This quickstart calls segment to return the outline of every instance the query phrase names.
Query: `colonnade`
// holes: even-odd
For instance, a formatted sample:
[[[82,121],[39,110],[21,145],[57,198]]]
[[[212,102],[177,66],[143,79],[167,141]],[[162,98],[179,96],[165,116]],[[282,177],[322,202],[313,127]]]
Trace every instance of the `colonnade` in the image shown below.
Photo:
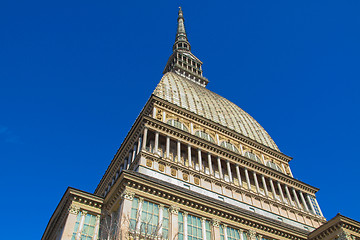
[[[315,198],[313,198],[314,201],[318,210],[316,211],[308,194],[285,184],[239,165],[228,160],[223,159],[219,156],[215,156],[208,152],[204,152],[200,149],[194,149],[194,147],[188,144],[185,144],[176,139],[176,148],[171,148],[171,143],[173,140],[168,136],[160,136],[159,132],[152,132],[153,139],[148,139],[149,132],[148,128],[144,128],[142,145],[142,149],[146,151],[150,151],[156,155],[160,155],[179,164],[182,164],[198,171],[202,173],[241,187],[283,203],[314,214],[322,215],[320,208]],[[162,137],[165,137],[165,146],[163,151],[159,144]],[[128,159],[131,159],[131,153],[129,153]],[[170,159],[170,155],[174,155],[172,159]],[[140,146],[141,137],[138,144]],[[133,152],[136,151],[135,145]],[[132,154],[132,159],[135,157]]]

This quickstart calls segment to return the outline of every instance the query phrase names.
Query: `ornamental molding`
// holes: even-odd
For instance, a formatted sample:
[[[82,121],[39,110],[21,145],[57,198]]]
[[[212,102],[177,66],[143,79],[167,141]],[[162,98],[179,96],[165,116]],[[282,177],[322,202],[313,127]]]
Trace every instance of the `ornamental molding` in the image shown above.
[[[210,120],[190,112],[164,100],[152,94],[152,102],[164,108],[174,112],[204,125],[211,128],[211,130],[215,130],[245,143],[260,150],[280,159],[284,161],[289,162],[292,158],[283,154],[276,150],[266,146],[258,142],[239,133],[229,129],[217,123],[214,123]]]
[[[184,143],[185,145],[190,143],[196,145],[203,147],[212,152],[213,155],[218,155],[226,160],[232,160],[233,164],[238,164],[258,173],[270,178],[270,177],[279,181],[279,180],[284,184],[286,184],[290,187],[295,187],[307,193],[315,194],[319,189],[314,187],[295,179],[292,177],[283,173],[277,171],[263,164],[255,162],[250,159],[246,157],[221,147],[220,146],[210,142],[208,142],[191,134],[192,133],[185,132],[165,123],[149,117],[144,116],[144,120],[145,124],[153,131],[160,131],[164,134],[171,135],[175,138],[180,138],[189,143]]]
[[[101,209],[103,206],[102,202],[95,201],[94,199],[83,197],[85,196],[76,196],[78,195],[74,196],[73,195],[72,199],[75,203],[76,202],[87,205],[93,207]]]
[[[124,199],[129,200],[133,200],[135,193],[127,190],[123,190],[125,191],[121,194],[121,198]]]
[[[220,220],[219,219],[215,219],[215,218],[211,220],[211,222],[212,226],[217,227],[221,226],[220,225]]]
[[[252,219],[252,216],[248,215],[244,212],[236,213],[237,209],[235,207],[229,211],[229,208],[222,206],[221,204],[215,203],[212,205],[207,202],[199,203],[198,201],[190,199],[189,197],[181,196],[185,193],[180,192],[174,193],[166,191],[159,189],[159,185],[151,186],[145,185],[146,180],[142,179],[134,180],[127,179],[125,184],[129,187],[136,189],[145,193],[153,195],[157,197],[163,198],[165,200],[175,202],[173,203],[184,205],[183,209],[188,208],[193,208],[214,216],[212,223],[214,226],[220,223],[219,218],[227,219],[247,226],[253,229],[257,229],[268,232],[272,234],[277,235],[283,238],[287,238],[295,240],[306,240],[307,238],[305,231],[298,231],[292,228],[287,228],[284,226],[273,227],[271,226],[277,223],[264,219],[260,222],[258,218]],[[130,174],[129,177],[133,177]],[[188,212],[184,212],[185,215]]]
[[[69,213],[72,214],[77,215],[79,213],[80,209],[78,206],[71,205],[68,210]]]
[[[300,216],[304,216],[308,217],[312,219],[316,219],[317,221],[322,222],[323,218],[319,216],[311,214],[295,207],[295,206],[286,205],[286,204],[270,198],[248,190],[241,186],[235,186],[225,181],[205,175],[205,176],[201,175],[201,177],[208,181],[221,187],[227,188],[239,193],[247,195],[252,198],[257,198],[264,202],[270,203],[277,207],[280,207],[289,211],[299,214]],[[169,162],[171,168],[173,166],[186,175],[185,180],[183,174],[183,180],[188,182],[190,175],[197,176],[200,172],[192,168],[188,168],[187,166],[173,162]],[[140,152],[141,156],[145,157],[145,158],[155,162],[163,161],[158,158],[150,153],[146,152]]]

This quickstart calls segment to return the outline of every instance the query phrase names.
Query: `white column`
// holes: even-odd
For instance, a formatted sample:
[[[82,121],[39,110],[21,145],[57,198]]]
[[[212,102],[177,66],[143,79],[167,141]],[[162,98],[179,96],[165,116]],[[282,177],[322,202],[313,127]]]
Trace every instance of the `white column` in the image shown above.
[[[271,188],[273,195],[274,200],[277,200],[276,193],[272,179],[271,178],[269,179]]]
[[[253,176],[256,187],[257,194],[258,193],[260,193],[260,190],[258,182],[257,176],[255,172],[253,172]]]
[[[246,176],[247,186],[250,191],[251,189],[251,185],[249,175],[247,168],[245,168],[245,178]]]
[[[241,155],[244,155],[243,148],[242,144],[240,144],[240,149]]]
[[[220,157],[217,157],[217,161],[218,165],[219,175],[220,179],[223,179],[222,167],[221,166],[221,161]]]
[[[322,217],[323,215],[323,214],[320,207],[316,198],[314,198],[316,204],[321,215]]]
[[[202,223],[202,230],[203,240],[206,240],[206,223],[205,225],[206,221],[206,218],[202,217],[201,219]]]
[[[153,110],[153,118],[157,117],[156,116],[156,107],[154,107]]]
[[[128,164],[127,162],[128,166],[127,169],[131,169],[130,168],[132,161],[131,162],[132,158],[132,152],[130,152],[128,158]]]
[[[191,147],[192,146],[188,145],[188,159],[189,167],[193,166],[192,165],[191,152]]]
[[[158,150],[159,138],[159,132],[155,132],[155,140],[154,153],[157,154],[158,154]]]
[[[183,236],[184,234],[184,240],[187,240],[188,238],[188,233],[187,224],[188,226],[187,221],[188,213],[186,212],[183,213],[183,219],[184,217],[183,221],[184,225],[183,229],[184,231]]]
[[[228,225],[224,224],[223,225],[224,239],[227,240],[228,240],[227,231],[227,226]]]
[[[144,130],[143,136],[142,149],[146,150],[144,149],[146,149],[147,136],[148,132],[148,128],[145,127]]]
[[[192,121],[190,124],[190,133],[193,134],[194,134],[193,125]]]
[[[261,175],[262,182],[264,187],[265,194],[268,198],[269,195],[266,182],[264,175]]]
[[[132,163],[134,160],[136,155],[136,151],[137,147],[136,144],[134,144],[132,156]]]
[[[215,134],[216,140],[217,145],[220,145],[219,136],[217,133]]]
[[[124,162],[124,170],[127,170],[127,159],[125,159]]]
[[[166,158],[169,158],[170,148],[170,138],[168,135],[166,138]]]
[[[300,191],[299,190],[300,197],[302,201],[304,207],[306,211],[310,211],[309,210],[304,197],[302,192]]]
[[[244,240],[243,234],[243,230],[241,229],[237,230],[239,231],[240,239],[240,240]]]
[[[181,145],[180,141],[177,141],[177,162],[180,163],[181,161]]]
[[[239,184],[239,186],[243,187],[242,186],[242,182],[240,172],[239,165],[236,165],[236,171]]]
[[[199,170],[202,171],[202,156],[201,151],[202,150],[198,149],[198,158],[199,166]]]
[[[283,203],[286,203],[283,192],[281,186],[279,182],[277,182],[277,185],[280,193],[281,199]]]
[[[81,216],[79,224],[78,231],[77,231],[75,239],[78,240],[80,240],[81,236],[81,234],[83,227],[85,219],[86,214],[87,216],[87,211],[82,211],[81,214]]]
[[[209,171],[210,175],[213,175],[213,169],[212,164],[211,155],[212,154],[208,153],[208,159]]]
[[[162,227],[163,215],[164,206],[165,205],[161,204],[159,206],[159,211],[158,226],[159,226],[158,235],[161,236],[162,234],[163,225]]]
[[[99,235],[100,219],[100,215],[97,215],[96,217],[96,221],[94,230],[94,234],[92,240],[95,240],[100,239],[100,236],[97,235]]]
[[[311,209],[314,214],[316,214],[316,212],[311,200],[309,195],[307,193],[306,196],[310,204]]]
[[[229,181],[232,183],[233,182],[231,170],[230,162],[228,160],[226,161],[227,167],[227,169],[229,177]]]
[[[294,204],[291,198],[291,196],[287,185],[285,185],[285,189],[288,199],[289,202],[291,206],[294,206]]]
[[[138,141],[137,154],[139,153],[142,145],[142,138],[140,137]]]
[[[296,191],[294,188],[292,188],[293,194],[297,205],[299,209],[301,209],[301,205],[298,198]]]
[[[135,230],[138,234],[140,232],[141,220],[142,208],[144,200],[142,197],[139,197],[138,213],[136,224]]]

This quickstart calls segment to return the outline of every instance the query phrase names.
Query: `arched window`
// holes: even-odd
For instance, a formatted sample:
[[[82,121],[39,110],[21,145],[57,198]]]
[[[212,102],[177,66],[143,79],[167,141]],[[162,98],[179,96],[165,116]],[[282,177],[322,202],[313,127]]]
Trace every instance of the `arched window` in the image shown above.
[[[222,142],[221,142],[220,146],[224,147],[234,152],[239,153],[239,150],[232,144],[228,142],[224,141]]]
[[[196,131],[195,134],[197,136],[213,143],[215,143],[214,139],[208,134],[202,131]]]
[[[245,152],[245,156],[248,158],[250,158],[250,159],[259,163],[263,163],[262,162],[259,157],[255,154],[251,152]]]
[[[171,119],[167,121],[167,125],[168,124],[184,131],[189,132],[187,127],[182,123],[176,120],[172,119]]]
[[[270,161],[267,161],[266,166],[267,166],[276,170],[280,172],[283,172],[279,165],[277,165],[277,164]]]

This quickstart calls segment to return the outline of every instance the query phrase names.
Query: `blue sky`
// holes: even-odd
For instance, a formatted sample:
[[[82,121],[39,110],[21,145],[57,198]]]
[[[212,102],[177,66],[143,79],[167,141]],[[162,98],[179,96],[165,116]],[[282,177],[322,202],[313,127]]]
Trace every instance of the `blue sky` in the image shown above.
[[[2,196],[0,202],[3,208],[0,224],[5,226],[2,238],[22,239],[23,234],[29,239],[40,239],[50,217],[68,186],[93,192],[111,160],[146,101],[161,78],[163,69],[170,54],[175,36],[178,5],[183,7],[187,32],[194,54],[203,61],[204,74],[210,81],[208,88],[234,102],[254,117],[269,133],[283,152],[295,159],[290,162],[295,178],[319,188],[318,200],[325,216],[329,219],[339,213],[360,221],[358,181],[360,164],[359,153],[359,104],[360,26],[360,1],[280,1],[202,1],[25,1],[3,0],[0,5],[0,147]],[[19,222],[23,222],[18,232]]]

